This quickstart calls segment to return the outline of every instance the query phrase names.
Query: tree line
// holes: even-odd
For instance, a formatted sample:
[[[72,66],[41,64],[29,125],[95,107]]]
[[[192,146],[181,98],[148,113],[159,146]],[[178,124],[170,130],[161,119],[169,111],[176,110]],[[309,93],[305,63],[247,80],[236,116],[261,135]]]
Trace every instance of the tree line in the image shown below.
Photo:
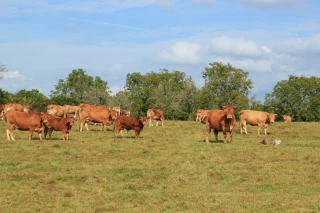
[[[320,78],[316,77],[295,76],[290,75],[288,79],[277,83],[271,93],[266,94],[264,104],[253,96],[249,96],[253,85],[252,80],[248,78],[249,73],[241,69],[233,67],[230,63],[212,62],[206,67],[202,73],[204,80],[204,86],[198,88],[192,78],[181,71],[176,70],[170,71],[166,69],[162,69],[157,72],[150,72],[142,75],[140,72],[128,73],[126,77],[126,84],[122,90],[113,95],[108,86],[108,82],[97,76],[95,77],[88,75],[84,69],[75,69],[68,75],[66,79],[60,79],[51,92],[48,98],[36,89],[30,91],[22,90],[14,94],[5,91],[0,88],[0,103],[2,104],[11,102],[24,104],[28,104],[36,111],[45,111],[47,104],[72,105],[78,105],[81,103],[89,103],[99,105],[104,105],[110,107],[115,106],[119,106],[123,109],[130,109],[133,116],[144,116],[149,108],[156,108],[165,111],[166,119],[175,120],[194,120],[195,118],[197,109],[221,109],[224,105],[231,104],[237,107],[235,115],[238,116],[238,112],[242,109],[262,110],[275,113],[279,115],[290,115],[294,121],[320,121]]]

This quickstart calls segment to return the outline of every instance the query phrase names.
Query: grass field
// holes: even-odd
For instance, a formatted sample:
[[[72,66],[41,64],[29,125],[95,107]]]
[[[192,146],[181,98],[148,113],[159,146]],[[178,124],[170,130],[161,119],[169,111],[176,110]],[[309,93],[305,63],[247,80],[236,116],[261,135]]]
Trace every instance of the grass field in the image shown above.
[[[145,126],[140,138],[136,139],[133,131],[124,132],[125,138],[115,138],[110,125],[106,132],[100,132],[98,126],[91,125],[92,132],[77,132],[78,123],[72,129],[69,142],[62,141],[62,132],[53,132],[51,140],[40,141],[37,134],[34,134],[32,142],[28,142],[28,132],[14,130],[15,141],[7,141],[4,121],[0,121],[0,212],[131,212],[320,212],[320,123],[274,123],[268,129],[268,139],[279,138],[282,142],[281,146],[263,145],[258,143],[264,136],[257,137],[257,127],[248,127],[249,135],[240,135],[238,131],[234,134],[234,143],[223,144],[223,134],[219,133],[219,143],[215,143],[213,134],[210,135],[211,143],[205,144],[205,125],[194,121],[165,121],[164,127],[153,127]]]

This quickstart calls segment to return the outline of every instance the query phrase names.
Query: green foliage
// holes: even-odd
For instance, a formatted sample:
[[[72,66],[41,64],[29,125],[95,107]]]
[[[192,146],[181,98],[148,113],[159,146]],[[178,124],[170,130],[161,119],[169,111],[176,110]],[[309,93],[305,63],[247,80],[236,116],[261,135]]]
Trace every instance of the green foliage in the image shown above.
[[[99,77],[94,77],[87,75],[85,70],[82,69],[72,70],[72,71],[68,76],[66,80],[60,79],[57,85],[55,85],[55,90],[51,92],[50,97],[54,100],[58,102],[62,100],[66,100],[70,103],[76,105],[83,103],[89,103],[103,105],[107,105],[107,100],[109,96],[108,83],[104,81]]]
[[[33,89],[29,91],[25,90],[21,90],[10,97],[10,102],[14,103],[27,104],[35,111],[41,111],[45,110],[48,103],[48,98],[43,94],[36,89]]]
[[[286,114],[291,116],[294,121],[320,121],[320,78],[316,77],[312,77],[308,78],[303,76],[299,77],[294,76],[290,75],[288,80],[284,80],[276,84],[272,93],[266,95],[266,99],[265,104],[266,110],[275,112],[280,115]]]
[[[0,87],[0,104],[4,104],[9,102],[10,98],[12,95],[12,94],[4,90],[3,91]]]
[[[202,96],[205,101],[203,107],[209,109],[216,108],[221,109],[224,105],[231,104],[238,107],[238,109],[243,108],[249,108],[249,100],[248,95],[250,91],[253,87],[252,82],[248,77],[249,73],[244,71],[240,69],[235,68],[231,65],[229,63],[225,64],[217,62],[209,63],[210,67],[205,67],[205,71],[202,73],[205,80],[205,84],[202,90]]]
[[[175,119],[184,120],[188,119],[190,114],[194,111],[193,105],[195,98],[194,96],[196,89],[195,85],[191,78],[186,78],[185,73],[180,71],[173,70],[175,71],[170,72],[165,68],[158,73],[152,72],[145,75],[138,73],[127,74],[126,88],[130,95],[130,99],[132,103],[131,109],[135,115],[144,115],[149,108],[154,108],[164,110],[166,115],[166,119]]]

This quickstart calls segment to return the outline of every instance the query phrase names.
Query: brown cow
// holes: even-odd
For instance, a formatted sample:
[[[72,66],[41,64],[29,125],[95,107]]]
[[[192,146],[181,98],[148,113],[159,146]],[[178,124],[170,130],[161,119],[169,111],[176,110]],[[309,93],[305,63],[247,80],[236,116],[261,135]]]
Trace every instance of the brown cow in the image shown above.
[[[124,110],[122,110],[121,115],[130,116],[130,110],[126,109]]]
[[[113,122],[110,115],[110,109],[104,106],[98,106],[87,104],[81,104],[80,106],[79,119],[80,123],[80,127],[79,131],[82,131],[83,125],[84,124],[86,125],[87,131],[89,131],[87,123],[90,121],[91,121],[94,123],[102,123],[102,125],[100,131],[102,131],[102,127],[105,131],[107,126],[107,125],[111,125]]]
[[[8,103],[4,105],[4,110],[3,108],[4,113],[11,110],[13,111],[26,112],[30,112],[31,108],[29,105],[25,104],[21,105],[23,104],[12,103]]]
[[[209,111],[207,115],[206,128],[206,143],[209,143],[209,136],[212,128],[215,136],[216,142],[218,142],[218,132],[222,132],[224,136],[224,143],[228,142],[227,141],[227,132],[230,132],[230,143],[232,143],[232,138],[234,130],[234,126],[236,125],[236,120],[234,114],[236,107],[235,107],[231,105],[227,105],[222,108],[222,110],[214,109]]]
[[[156,124],[156,126],[158,126],[158,122],[160,121],[162,122],[162,126],[163,126],[163,122],[165,118],[164,116],[165,116],[164,112],[162,110],[151,108],[152,109],[148,109],[147,114],[147,116],[149,120],[149,126],[153,126],[152,121],[152,119],[157,121]]]
[[[4,104],[0,104],[0,117],[2,121],[3,119],[4,111],[5,105]]]
[[[291,116],[285,115],[282,116],[284,120],[284,122],[291,122],[292,120]]]
[[[63,106],[54,104],[51,104],[47,106],[47,112],[52,115],[54,116],[63,117],[65,116],[65,111]]]
[[[67,117],[65,118],[53,116],[45,112],[42,117],[45,120],[44,125],[45,126],[44,131],[44,137],[46,140],[46,136],[49,131],[49,137],[51,140],[51,135],[53,131],[53,130],[62,132],[63,140],[69,140],[69,134],[71,129],[73,125],[76,120],[74,117]]]
[[[44,128],[43,122],[42,113],[36,112],[29,112],[29,113],[10,110],[4,114],[6,120],[7,132],[7,136],[8,140],[15,140],[12,133],[14,129],[22,130],[26,131],[29,130],[29,141],[31,141],[32,137],[34,131],[38,132],[39,136],[39,139],[42,140],[42,131]]]
[[[67,104],[63,105],[64,113],[64,117],[67,117],[69,113],[70,114],[73,114],[75,119],[79,113],[80,107],[81,106],[66,105]]]
[[[207,116],[207,114],[209,111],[210,110],[206,110],[198,109],[197,112],[196,117],[196,121],[200,121],[204,120]]]
[[[112,109],[111,111],[110,109],[110,115],[112,120],[115,121],[116,119],[119,115],[118,111]]]
[[[247,134],[247,130],[246,125],[248,124],[252,126],[258,126],[258,135],[260,135],[260,130],[263,126],[264,130],[266,136],[267,132],[267,128],[272,122],[273,124],[275,119],[277,115],[277,114],[261,111],[247,110],[241,110],[239,114],[240,122],[240,131],[242,135],[244,129],[245,134]]]
[[[125,129],[128,131],[132,129],[136,132],[135,133],[136,137],[139,137],[141,131],[143,130],[144,124],[146,122],[146,118],[144,117],[138,117],[126,116],[122,115],[118,117],[114,123],[114,128],[116,131],[116,135],[117,137],[120,130],[121,132],[121,137],[123,137],[123,131],[121,130]]]

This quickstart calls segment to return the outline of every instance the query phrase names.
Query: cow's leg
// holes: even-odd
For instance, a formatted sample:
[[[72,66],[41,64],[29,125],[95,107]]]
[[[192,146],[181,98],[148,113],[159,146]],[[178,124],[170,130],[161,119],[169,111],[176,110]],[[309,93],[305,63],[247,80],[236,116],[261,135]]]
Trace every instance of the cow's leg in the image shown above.
[[[157,119],[156,124],[157,127],[159,122],[159,121]]]
[[[48,132],[48,128],[46,126],[44,129],[44,138],[45,140]]]
[[[31,141],[34,130],[30,129],[29,132],[29,141]]]
[[[48,131],[49,133],[49,139],[51,139],[51,137],[53,130],[51,127]]]
[[[215,137],[217,143],[218,141],[218,131],[214,130],[214,133]]]
[[[264,130],[266,136],[267,134],[267,127],[264,127]]]
[[[258,124],[258,135],[260,135],[261,126],[262,125]]]
[[[38,131],[39,139],[42,140],[42,131]]]
[[[153,126],[152,121],[151,117],[150,119],[149,117],[149,126]]]
[[[67,140],[67,135],[65,131],[62,131],[63,141]]]
[[[163,127],[163,124],[164,120],[161,120],[162,124]]]
[[[7,139],[9,140],[12,139],[10,140],[15,140],[13,136],[12,130],[7,129]]]
[[[206,143],[209,144],[209,137],[211,129],[210,124],[208,123],[206,123]]]
[[[224,143],[227,143],[227,132],[223,131],[224,141]]]

